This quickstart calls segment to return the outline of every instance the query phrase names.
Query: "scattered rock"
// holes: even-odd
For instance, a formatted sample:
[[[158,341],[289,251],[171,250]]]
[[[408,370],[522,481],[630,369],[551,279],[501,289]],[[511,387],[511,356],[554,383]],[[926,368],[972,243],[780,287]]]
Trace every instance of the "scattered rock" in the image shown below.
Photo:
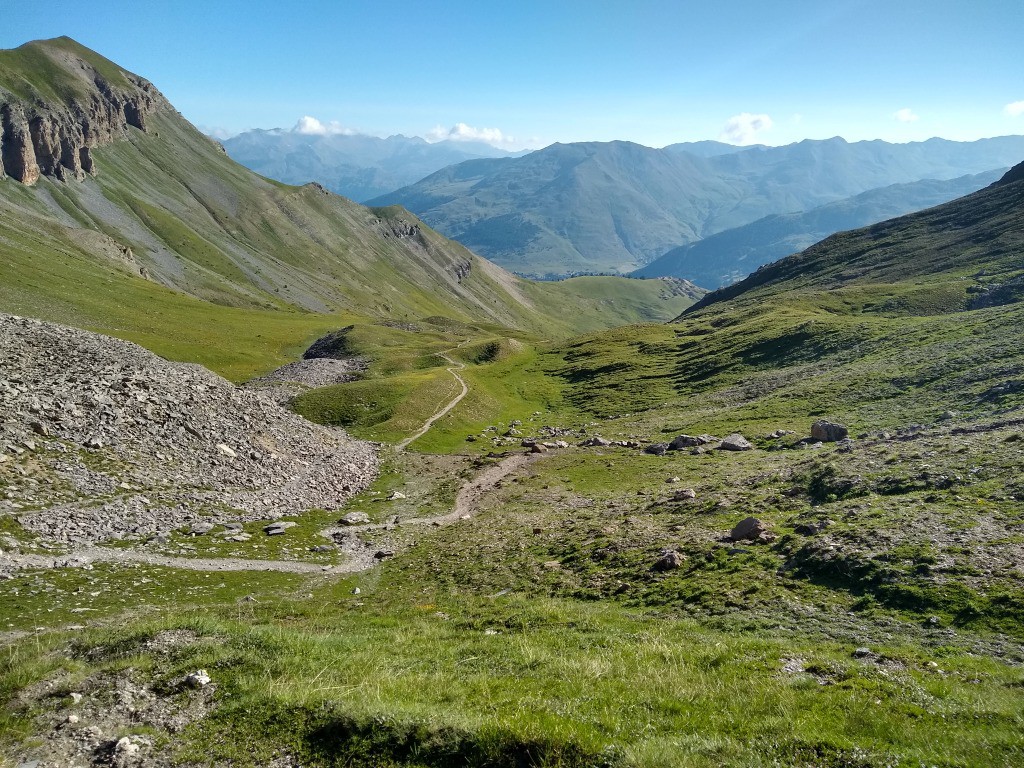
[[[659,456],[665,455],[669,447],[667,443],[654,443],[644,447],[644,453]]]
[[[611,445],[611,441],[601,437],[593,437],[579,443],[581,447],[606,447]]]
[[[212,680],[205,669],[201,669],[188,674],[185,678],[184,682],[188,687],[197,688],[201,688],[210,684]]]
[[[686,556],[674,550],[666,550],[661,553],[658,559],[651,567],[652,570],[660,572],[678,569],[683,565],[686,560]]]
[[[683,434],[673,439],[669,444],[669,450],[677,451],[704,445],[715,441],[713,437],[709,435],[694,436]]]
[[[348,526],[366,524],[370,522],[369,516],[363,512],[354,511],[346,514],[339,519],[337,523]]]
[[[739,433],[735,433],[724,438],[719,446],[719,450],[732,451],[747,451],[754,448],[753,444],[751,443]]]
[[[823,420],[816,420],[811,427],[811,437],[815,440],[823,442],[836,442],[847,437],[849,433],[847,427],[839,423]]]
[[[195,535],[204,535],[210,532],[216,526],[212,523],[203,521],[201,522],[194,523],[189,530],[189,533]]]
[[[123,737],[117,741],[114,749],[113,760],[113,764],[119,768],[124,768],[137,762],[140,758],[141,746],[129,737]]]
[[[686,488],[676,491],[672,498],[676,501],[688,501],[696,498],[696,493],[694,489]]]
[[[756,517],[748,517],[743,520],[734,527],[730,533],[729,538],[734,541],[751,541],[759,539],[761,536],[769,532],[768,525]]]
[[[280,535],[285,533],[289,529],[297,526],[297,523],[292,521],[279,521],[263,527],[263,529],[268,536]]]
[[[869,648],[865,647],[858,647],[853,651],[852,656],[855,658],[868,658],[874,656],[873,652]]]
[[[806,536],[810,536],[815,535],[826,529],[833,522],[830,520],[823,520],[819,521],[798,524],[794,528],[795,533]]]

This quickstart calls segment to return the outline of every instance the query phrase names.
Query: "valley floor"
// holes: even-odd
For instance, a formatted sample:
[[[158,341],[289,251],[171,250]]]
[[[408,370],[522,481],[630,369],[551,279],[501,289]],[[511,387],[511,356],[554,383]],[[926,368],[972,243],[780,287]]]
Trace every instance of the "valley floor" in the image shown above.
[[[454,357],[438,361],[437,387],[428,384],[405,428],[409,436],[437,416],[411,448],[445,446],[442,454],[382,448],[382,473],[343,509],[286,516],[295,525],[268,536],[268,519],[225,529],[185,527],[159,540],[77,550],[46,547],[4,516],[2,619],[8,643],[0,669],[0,691],[8,702],[0,723],[9,765],[509,765],[1013,766],[1024,760],[1021,714],[1024,650],[1021,628],[1019,467],[1024,435],[1013,417],[964,424],[955,418],[836,443],[801,442],[810,424],[785,421],[748,433],[752,451],[718,451],[718,441],[656,455],[644,449],[694,427],[674,413],[666,424],[654,411],[597,420],[566,407],[531,410],[544,392],[533,351],[512,347],[518,378],[504,374],[500,358],[459,368]],[[485,394],[503,390],[518,418],[465,430]],[[732,527],[753,515],[768,533],[757,540],[733,541]],[[20,455],[23,478],[43,476]],[[479,354],[464,338],[450,354]]]

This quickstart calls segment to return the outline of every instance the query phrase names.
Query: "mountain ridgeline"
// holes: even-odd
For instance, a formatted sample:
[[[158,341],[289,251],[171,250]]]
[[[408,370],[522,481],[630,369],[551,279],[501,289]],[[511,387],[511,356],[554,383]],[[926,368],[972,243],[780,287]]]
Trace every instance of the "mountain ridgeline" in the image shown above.
[[[1024,155],[1024,136],[1008,136],[967,143],[936,139],[910,144],[891,144],[881,141],[808,140],[782,147],[754,147],[730,152],[715,144],[675,145],[658,151],[627,142],[556,144],[520,158],[470,161],[440,171],[408,187],[373,200],[375,204],[402,204],[434,227],[507,268],[526,275],[602,270],[630,271],[646,265],[672,249],[771,215],[805,211],[883,187],[929,179],[946,180],[1010,167]],[[728,274],[743,270],[740,265],[729,267]]]
[[[346,313],[368,318],[413,318],[444,315],[463,321],[479,321],[559,335],[626,322],[669,319],[702,293],[695,288],[658,281],[573,281],[556,285],[522,281],[435,232],[410,213],[396,207],[366,208],[314,184],[296,188],[264,179],[231,160],[220,147],[183,119],[153,85],[65,37],[0,52],[0,112],[3,116],[3,155],[6,180],[0,182],[0,232],[5,256],[0,268],[0,307],[10,312],[66,321],[157,345],[164,355],[206,354],[211,344],[201,339],[234,318],[249,337],[236,338],[231,359],[242,359],[268,340],[261,323],[275,326],[294,345],[339,321],[325,316]],[[190,351],[178,347],[183,319],[199,314],[221,319],[198,331]],[[252,370],[246,364],[236,371],[204,356],[206,361],[233,375]]]
[[[359,134],[335,133],[318,134],[275,129],[247,131],[222,141],[229,157],[260,174],[290,184],[320,183],[333,192],[361,202],[406,186],[446,166],[473,159],[505,157],[514,154],[477,142],[459,142],[448,140],[430,143],[421,138],[396,135],[383,138]]]

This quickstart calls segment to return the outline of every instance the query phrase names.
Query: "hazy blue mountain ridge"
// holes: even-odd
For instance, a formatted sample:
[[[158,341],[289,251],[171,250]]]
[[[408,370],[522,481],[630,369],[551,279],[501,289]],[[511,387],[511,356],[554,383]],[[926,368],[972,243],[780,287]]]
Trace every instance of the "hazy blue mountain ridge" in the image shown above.
[[[395,135],[384,138],[360,134],[311,134],[276,129],[248,131],[221,142],[232,159],[267,177],[295,185],[316,181],[332,191],[358,201],[363,201],[412,183],[446,166],[481,157],[503,157],[517,155],[480,142],[443,141],[431,143],[419,137]]]
[[[978,190],[997,180],[1005,169],[948,180],[930,180],[890,185],[803,212],[771,215],[746,225],[727,230],[691,244],[677,247],[632,274],[637,277],[673,276],[686,278],[705,288],[714,289],[733,283],[762,266],[804,249],[836,232],[865,226],[943,203]]]
[[[936,139],[904,145],[875,141],[850,143],[840,138],[805,141],[782,147],[755,147],[706,157],[678,148],[652,149],[628,142],[555,144],[520,158],[475,161],[439,171],[407,187],[369,201],[374,205],[399,204],[420,215],[430,225],[517,273],[535,274],[637,269],[673,249],[770,215],[804,211],[882,187],[930,179],[945,180],[1011,166],[1024,154],[1024,136],[1009,136],[966,143]]]

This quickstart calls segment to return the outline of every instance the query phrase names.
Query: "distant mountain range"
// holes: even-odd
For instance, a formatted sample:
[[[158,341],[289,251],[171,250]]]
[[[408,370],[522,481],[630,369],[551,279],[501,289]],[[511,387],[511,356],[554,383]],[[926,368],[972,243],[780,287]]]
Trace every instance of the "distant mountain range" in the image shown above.
[[[636,277],[684,276],[704,288],[717,289],[741,279],[761,266],[802,250],[837,232],[861,227],[940,204],[979,190],[1000,178],[1001,170],[995,170],[950,180],[928,180],[887,186],[804,212],[772,215],[743,226],[727,230],[691,244],[677,247],[632,274]]]
[[[334,192],[360,202],[411,184],[444,167],[471,159],[520,156],[523,152],[511,153],[483,143],[447,140],[431,143],[422,138],[395,135],[384,138],[361,134],[328,134],[306,133],[296,130],[250,130],[221,142],[231,158],[264,176],[287,183],[299,185],[314,181]]]
[[[672,249],[771,215],[802,212],[886,186],[930,179],[947,180],[1013,166],[1024,153],[1024,136],[1011,136],[967,142],[938,139],[906,144],[871,141],[849,143],[842,139],[808,140],[782,147],[737,148],[715,142],[675,145],[658,150],[627,142],[555,144],[519,158],[469,160],[441,170],[409,186],[368,201],[372,205],[399,204],[416,213],[437,230],[517,273],[540,276],[586,271],[631,271],[650,263]]]

